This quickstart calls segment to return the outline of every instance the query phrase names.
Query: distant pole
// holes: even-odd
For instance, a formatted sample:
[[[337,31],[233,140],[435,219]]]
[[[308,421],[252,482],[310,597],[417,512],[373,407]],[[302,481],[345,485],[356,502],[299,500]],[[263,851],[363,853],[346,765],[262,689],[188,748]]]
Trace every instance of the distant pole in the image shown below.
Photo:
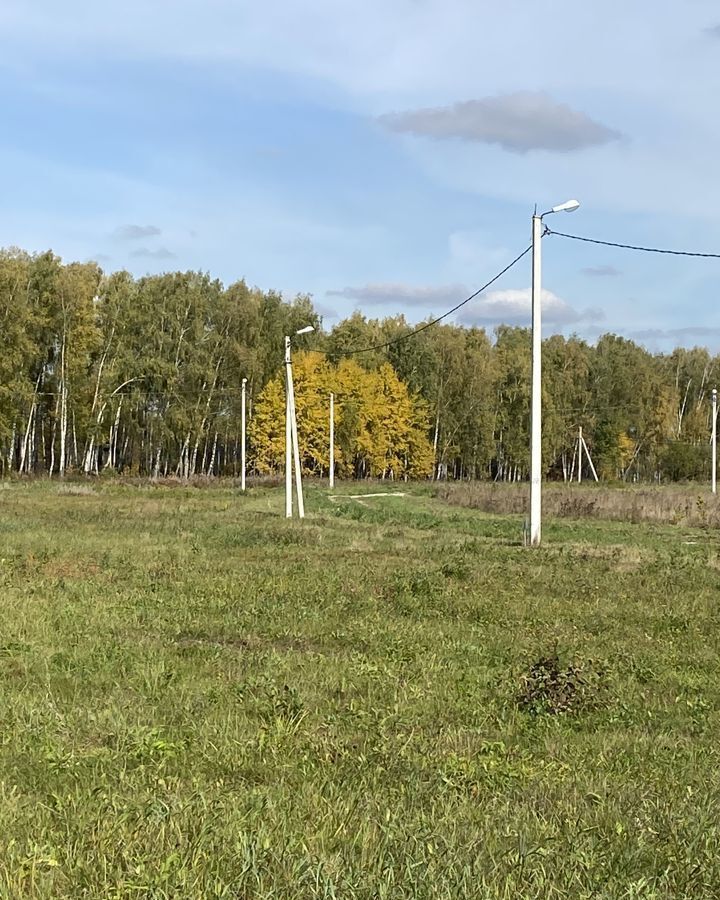
[[[583,436],[582,440],[582,444],[585,454],[588,463],[594,478],[595,482],[599,482],[599,480],[588,446]]]
[[[285,459],[285,484],[286,518],[292,518],[292,458],[291,413],[290,388],[291,379],[290,337],[285,335],[285,357],[286,379],[286,426]]]
[[[541,250],[542,230],[542,216],[534,214],[532,218],[532,373],[531,396],[531,450],[530,473],[531,488],[530,501],[530,546],[538,546],[541,541],[541,511],[542,443],[541,406],[542,402],[541,385]]]
[[[578,441],[578,483],[581,483],[582,479],[582,446],[583,442],[582,433],[582,426],[579,426]]]
[[[246,388],[247,378],[242,378],[241,406],[241,490],[245,492],[246,486]]]
[[[334,413],[334,393],[330,393],[330,402],[329,445],[329,488],[334,488]]]
[[[712,393],[712,472],[711,476],[712,490],[713,495],[717,492],[717,390],[713,388]]]

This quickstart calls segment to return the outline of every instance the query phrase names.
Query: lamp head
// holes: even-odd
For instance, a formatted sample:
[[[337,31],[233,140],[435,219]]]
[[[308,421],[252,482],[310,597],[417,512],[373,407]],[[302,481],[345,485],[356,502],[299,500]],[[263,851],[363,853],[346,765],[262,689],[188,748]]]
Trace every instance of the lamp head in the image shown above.
[[[308,325],[296,331],[296,335],[301,335],[309,333],[314,332],[314,326],[310,325]]]
[[[565,212],[572,212],[578,209],[580,205],[579,200],[571,199],[559,205],[553,207],[551,210],[552,213]]]

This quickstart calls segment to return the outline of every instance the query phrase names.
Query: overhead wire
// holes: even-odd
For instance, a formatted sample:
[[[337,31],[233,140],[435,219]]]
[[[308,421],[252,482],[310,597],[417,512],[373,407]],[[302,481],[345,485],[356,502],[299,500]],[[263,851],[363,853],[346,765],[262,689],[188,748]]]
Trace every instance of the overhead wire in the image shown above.
[[[607,241],[598,239],[555,231],[546,225],[544,234],[548,234],[582,242],[611,247],[650,253],[689,257],[704,258],[711,258],[720,259],[720,253],[715,253],[677,250],[627,244],[618,242]]]
[[[532,250],[532,245],[528,245],[518,256],[486,283],[462,301],[440,316],[423,324],[411,332],[386,341],[364,347],[341,351],[340,356],[350,356],[384,349],[412,338],[442,321],[479,296],[507,272]],[[701,258],[713,258],[720,259],[720,253],[714,253],[691,251],[685,251],[628,244],[603,240],[577,235],[555,231],[546,225],[543,235],[554,235],[572,240],[604,246],[650,253]]]
[[[491,279],[469,296],[437,318],[423,324],[414,330],[410,332],[384,342],[365,347],[345,350],[338,353],[342,356],[351,356],[383,349],[409,339],[432,327],[454,313],[480,295],[512,268],[531,251],[533,245],[529,245],[507,265]]]

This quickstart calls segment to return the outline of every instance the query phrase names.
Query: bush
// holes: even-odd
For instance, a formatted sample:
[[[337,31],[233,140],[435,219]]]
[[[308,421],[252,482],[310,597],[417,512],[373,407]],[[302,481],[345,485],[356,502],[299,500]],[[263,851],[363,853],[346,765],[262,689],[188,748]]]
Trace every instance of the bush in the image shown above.
[[[521,677],[521,684],[516,703],[521,709],[534,715],[543,714],[574,714],[598,706],[604,689],[605,675],[604,669],[591,661],[563,666],[556,649],[549,654],[540,656]]]

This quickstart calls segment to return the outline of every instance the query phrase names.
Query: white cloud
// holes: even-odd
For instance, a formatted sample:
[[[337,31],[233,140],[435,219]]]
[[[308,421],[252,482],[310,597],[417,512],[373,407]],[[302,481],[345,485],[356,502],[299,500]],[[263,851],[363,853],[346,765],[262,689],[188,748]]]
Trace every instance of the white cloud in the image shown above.
[[[529,325],[531,318],[531,292],[529,288],[492,291],[482,295],[462,310],[458,315],[458,321],[463,324],[472,325],[481,325],[499,323],[508,324]],[[579,311],[549,290],[542,290],[542,318],[545,323],[562,326],[601,320],[603,316],[602,311],[591,308]]]

